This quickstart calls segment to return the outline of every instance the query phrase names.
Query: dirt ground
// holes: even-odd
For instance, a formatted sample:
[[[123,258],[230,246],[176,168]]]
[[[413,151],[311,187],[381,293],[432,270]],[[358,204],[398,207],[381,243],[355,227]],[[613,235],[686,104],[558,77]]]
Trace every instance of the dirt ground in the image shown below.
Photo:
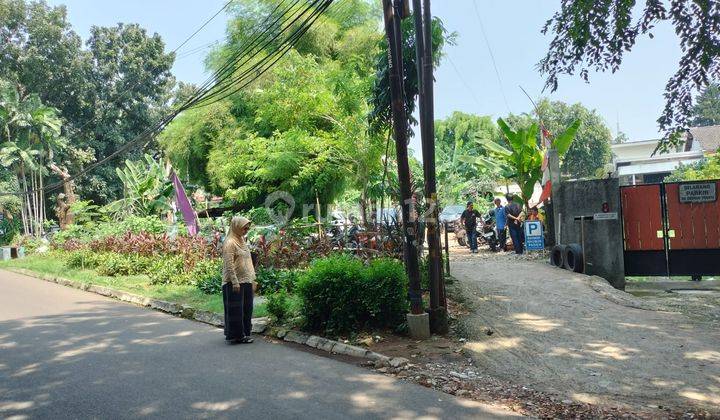
[[[720,415],[720,332],[716,324],[717,300],[700,300],[689,306],[689,313],[683,304],[654,296],[638,297],[613,289],[602,279],[573,273],[552,267],[543,260],[504,254],[469,255],[464,250],[454,249],[450,274],[457,280],[449,289],[450,294],[462,298],[470,313],[460,319],[460,334],[468,338],[463,348],[479,371],[505,381],[559,396],[566,402],[570,401],[633,408],[661,408],[682,409],[692,407]],[[709,318],[701,316],[704,308],[711,314]]]

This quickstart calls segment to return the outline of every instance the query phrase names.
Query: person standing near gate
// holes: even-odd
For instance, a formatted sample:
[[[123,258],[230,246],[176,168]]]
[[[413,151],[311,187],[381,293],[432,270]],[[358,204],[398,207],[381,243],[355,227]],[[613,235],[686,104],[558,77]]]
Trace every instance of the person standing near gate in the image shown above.
[[[501,198],[495,198],[494,203],[496,207],[495,212],[496,226],[499,246],[499,250],[506,251],[506,241],[507,243],[506,231],[507,219],[505,207],[501,205]]]
[[[505,210],[507,217],[508,228],[516,254],[523,254],[523,249],[522,237],[523,235],[523,226],[521,216],[522,211],[520,205],[514,202],[514,196],[511,194],[507,194],[506,197],[508,203],[505,208]]]
[[[461,215],[461,222],[464,226],[466,230],[468,240],[470,247],[472,253],[477,253],[478,246],[477,243],[477,218],[481,216],[477,210],[474,210],[473,202],[468,202],[466,209]]]

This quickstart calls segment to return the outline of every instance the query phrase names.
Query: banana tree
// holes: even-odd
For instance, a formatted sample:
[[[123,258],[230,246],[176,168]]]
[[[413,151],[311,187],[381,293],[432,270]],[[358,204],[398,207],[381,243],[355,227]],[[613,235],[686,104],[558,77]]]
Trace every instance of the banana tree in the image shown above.
[[[172,209],[171,202],[173,194],[173,187],[162,163],[156,160],[152,156],[145,154],[145,161],[135,162],[127,160],[124,168],[116,168],[116,172],[123,184],[123,197],[107,205],[104,209],[118,219],[132,215],[141,216],[159,215],[164,212]]]
[[[529,207],[529,201],[534,191],[535,186],[542,178],[542,164],[546,151],[540,147],[539,136],[539,126],[535,123],[526,129],[514,130],[500,117],[497,122],[510,148],[506,148],[494,142],[484,139],[476,139],[476,143],[485,151],[487,156],[463,156],[462,161],[475,164],[478,168],[490,169],[499,173],[505,178],[514,180],[519,185],[521,198],[525,207]],[[557,150],[560,157],[565,156],[580,126],[580,122],[578,119],[552,141],[552,146]]]

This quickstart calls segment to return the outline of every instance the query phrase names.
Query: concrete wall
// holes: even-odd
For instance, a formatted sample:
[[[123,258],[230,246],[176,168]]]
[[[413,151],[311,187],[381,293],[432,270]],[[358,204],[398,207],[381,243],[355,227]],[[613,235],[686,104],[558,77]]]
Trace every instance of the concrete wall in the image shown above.
[[[622,233],[621,204],[618,178],[611,179],[563,182],[558,195],[553,201],[557,205],[560,222],[560,243],[566,245],[572,243],[582,244],[581,222],[574,218],[581,216],[593,216],[599,213],[603,213],[603,204],[608,203],[608,214],[616,213],[618,218],[611,220],[584,220],[584,253],[586,264],[585,273],[591,275],[595,275],[605,278],[616,288],[624,290],[625,285]]]

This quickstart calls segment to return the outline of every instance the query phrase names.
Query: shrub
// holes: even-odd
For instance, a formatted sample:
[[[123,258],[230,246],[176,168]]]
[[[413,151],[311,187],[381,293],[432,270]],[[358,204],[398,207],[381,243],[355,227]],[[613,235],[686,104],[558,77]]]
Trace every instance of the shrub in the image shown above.
[[[197,262],[190,274],[191,279],[194,281],[196,286],[202,291],[207,294],[217,294],[221,292],[222,288],[222,259],[214,259],[212,260],[202,260]]]
[[[89,240],[90,235],[90,231],[83,226],[75,224],[71,224],[64,229],[54,234],[52,238],[53,242],[58,246],[65,249],[64,245],[68,242],[81,241],[85,240]]]
[[[377,328],[383,328],[387,327],[394,328],[403,323],[408,309],[407,292],[408,279],[402,263],[393,259],[378,259],[372,261],[366,269],[363,278],[363,285],[361,289],[363,306],[368,313],[370,326]]]
[[[299,277],[299,271],[297,270],[266,268],[261,267],[257,269],[256,277],[256,281],[258,285],[258,294],[264,295],[268,295],[282,290],[290,292],[294,289]]]
[[[362,306],[362,300],[360,296],[364,268],[361,261],[345,256],[335,256],[322,259],[315,260],[307,271],[301,276],[297,286],[297,291],[302,300],[302,312],[306,319],[306,328],[315,331],[324,331],[331,334],[337,334],[345,332],[364,326],[367,319],[367,313]]]
[[[68,268],[79,269],[93,269],[99,266],[103,258],[103,254],[96,253],[86,249],[64,253],[65,264]]]
[[[268,295],[266,307],[268,312],[273,316],[279,321],[284,320],[290,311],[289,306],[290,302],[286,291],[282,290],[275,293]]]
[[[153,265],[153,259],[135,254],[126,254],[107,253],[102,255],[99,259],[96,270],[100,275],[109,276],[120,276],[146,274],[150,272]]]
[[[159,259],[154,262],[150,268],[148,274],[151,284],[190,284],[192,280],[189,274],[184,271],[184,262],[181,256],[172,256]]]

